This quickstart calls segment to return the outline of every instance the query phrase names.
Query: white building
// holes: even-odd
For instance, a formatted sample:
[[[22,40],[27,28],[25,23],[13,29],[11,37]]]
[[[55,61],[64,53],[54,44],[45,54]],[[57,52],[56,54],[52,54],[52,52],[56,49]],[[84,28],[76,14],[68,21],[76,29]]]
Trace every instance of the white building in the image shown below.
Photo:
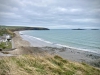
[[[7,34],[3,34],[3,36],[0,36],[0,42],[7,42],[7,39],[10,39],[10,35]]]
[[[7,38],[5,39],[10,39],[11,38],[10,35],[6,34],[3,34],[3,37]]]

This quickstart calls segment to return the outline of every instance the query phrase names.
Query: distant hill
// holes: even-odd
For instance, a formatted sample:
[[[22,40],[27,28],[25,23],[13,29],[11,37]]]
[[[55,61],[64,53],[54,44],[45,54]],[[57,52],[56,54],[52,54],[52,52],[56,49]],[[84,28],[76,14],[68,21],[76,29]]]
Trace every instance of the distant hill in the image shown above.
[[[93,30],[100,30],[98,29],[90,29]]]
[[[77,28],[79,29],[71,29],[74,30],[85,30],[87,29],[83,29]]]
[[[0,29],[4,29],[4,28],[8,29],[12,31],[16,31],[25,30],[50,30],[48,28],[38,27],[30,27],[18,26],[0,26]]]

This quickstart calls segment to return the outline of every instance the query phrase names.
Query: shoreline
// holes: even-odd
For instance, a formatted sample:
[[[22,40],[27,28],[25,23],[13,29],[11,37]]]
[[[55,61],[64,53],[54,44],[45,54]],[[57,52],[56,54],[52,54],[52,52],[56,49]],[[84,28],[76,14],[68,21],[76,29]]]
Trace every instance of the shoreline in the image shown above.
[[[89,49],[85,49],[74,47],[61,44],[57,43],[55,43],[48,41],[45,40],[40,38],[28,35],[21,33],[21,31],[18,33],[22,35],[20,35],[25,41],[26,39],[29,43],[30,42],[32,48],[32,46],[35,47],[47,47],[45,46],[52,47],[63,48],[63,47],[72,49],[84,51],[93,53],[100,54],[100,52],[97,52],[93,50]]]
[[[58,55],[64,58],[65,59],[72,60],[70,61],[83,62],[87,62],[85,63],[93,62],[97,60],[99,60],[100,56],[99,54],[93,52],[85,51],[80,49],[76,49],[68,47],[60,47],[53,45],[53,46],[49,44],[42,42],[38,42],[34,37],[33,40],[31,40],[28,38],[27,37],[29,36],[23,35],[19,35],[23,38],[21,39],[27,40],[31,45],[31,41],[32,43],[31,47],[37,47],[39,50],[49,52],[47,53]]]
[[[75,49],[64,47],[58,48],[54,46],[55,47],[45,46],[38,47],[34,46],[31,46],[31,43],[23,38],[21,36],[19,33],[19,31],[17,31],[15,32],[16,36],[13,38],[14,44],[16,48],[15,50],[7,51],[8,53],[14,56],[18,55],[29,54],[36,54],[37,55],[38,54],[45,55],[45,53],[48,53],[52,55],[58,55],[65,59],[75,62],[81,62],[79,63],[84,62],[90,64],[93,62],[94,64],[95,62],[98,63],[100,60],[100,55],[96,53],[85,51]],[[36,39],[35,41],[31,41],[37,44],[39,43],[36,43]],[[97,60],[98,62],[96,62]]]

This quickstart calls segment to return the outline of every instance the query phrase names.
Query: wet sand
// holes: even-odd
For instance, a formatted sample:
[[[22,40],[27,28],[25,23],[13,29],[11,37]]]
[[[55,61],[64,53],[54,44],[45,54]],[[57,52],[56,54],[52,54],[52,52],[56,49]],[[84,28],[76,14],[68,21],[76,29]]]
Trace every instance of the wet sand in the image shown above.
[[[67,47],[59,47],[55,45],[51,44],[53,45],[43,42],[44,41],[40,41],[34,38],[32,39],[34,40],[29,39],[33,37],[30,37],[26,35],[22,34],[24,35],[21,35],[22,38],[30,42],[31,45],[30,46],[34,49],[35,48],[39,48],[36,50],[40,49],[38,50],[48,52],[51,54],[55,54],[59,55],[64,58],[72,61],[81,62],[88,62],[86,63],[93,62],[99,60],[100,60],[100,54],[95,53],[81,50],[76,49]]]

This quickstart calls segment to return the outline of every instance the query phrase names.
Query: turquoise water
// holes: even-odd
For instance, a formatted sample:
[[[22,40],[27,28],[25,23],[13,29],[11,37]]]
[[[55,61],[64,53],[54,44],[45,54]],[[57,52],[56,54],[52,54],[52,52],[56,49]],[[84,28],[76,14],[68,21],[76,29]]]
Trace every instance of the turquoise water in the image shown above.
[[[74,30],[60,29],[55,29],[55,30],[53,29],[51,30],[34,30],[22,31],[21,33],[25,34],[26,35],[32,36],[38,38],[38,39],[44,41],[42,40],[46,41],[47,43],[49,43],[51,42],[51,44],[56,44],[60,46],[66,47],[67,46],[81,49],[86,50],[92,51],[95,52],[100,53],[100,30]],[[48,42],[47,41],[50,41]]]

